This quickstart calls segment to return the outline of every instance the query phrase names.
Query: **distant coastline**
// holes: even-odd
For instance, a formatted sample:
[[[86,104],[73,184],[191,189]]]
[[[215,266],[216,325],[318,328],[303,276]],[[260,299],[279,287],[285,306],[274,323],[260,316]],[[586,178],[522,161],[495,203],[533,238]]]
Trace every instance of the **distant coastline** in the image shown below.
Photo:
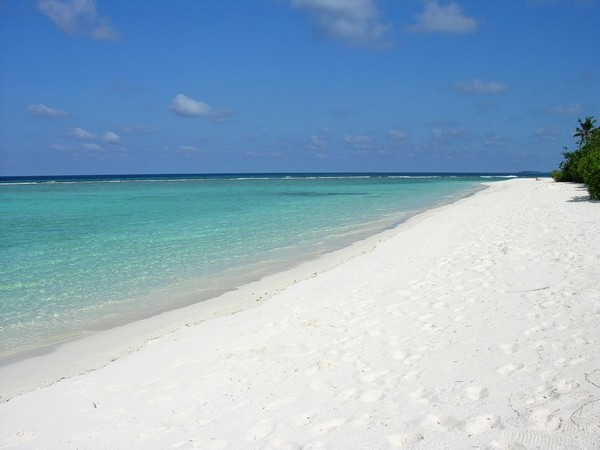
[[[277,172],[239,173],[170,173],[160,174],[156,173],[140,174],[106,174],[64,175],[32,175],[0,176],[0,183],[68,181],[91,181],[114,180],[149,180],[153,179],[162,180],[209,179],[265,178],[272,178],[281,179],[289,177],[296,178],[307,178],[316,177],[320,178],[337,177],[371,177],[375,178],[398,177],[480,177],[484,178],[495,177],[503,178],[512,177],[526,178],[551,176],[551,172],[520,171],[518,172]]]

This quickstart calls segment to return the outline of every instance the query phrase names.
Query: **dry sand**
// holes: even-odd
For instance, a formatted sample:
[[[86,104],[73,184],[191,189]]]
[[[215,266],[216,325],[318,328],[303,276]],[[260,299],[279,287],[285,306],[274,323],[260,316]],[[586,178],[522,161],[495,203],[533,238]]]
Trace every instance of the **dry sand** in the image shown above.
[[[348,449],[403,448],[600,449],[600,204],[588,202],[581,186],[543,180],[517,179],[493,184],[488,189],[452,205],[428,211],[363,246],[355,246],[346,261],[280,290],[259,306],[236,313],[183,326],[98,369],[19,395],[0,405],[0,446],[14,448],[57,448]],[[50,370],[42,357],[13,364],[12,376],[20,370]],[[15,380],[0,376],[4,391]],[[243,288],[235,295],[249,295]]]

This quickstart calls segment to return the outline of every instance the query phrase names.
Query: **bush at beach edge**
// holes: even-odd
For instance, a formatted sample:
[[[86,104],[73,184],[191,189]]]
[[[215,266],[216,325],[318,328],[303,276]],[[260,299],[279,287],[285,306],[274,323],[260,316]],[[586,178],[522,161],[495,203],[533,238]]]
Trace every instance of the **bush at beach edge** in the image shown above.
[[[566,147],[563,153],[564,159],[560,164],[559,169],[553,172],[552,177],[558,182],[572,182],[585,183],[591,200],[600,200],[600,128],[594,127],[596,120],[592,117],[588,115],[584,121],[579,119],[580,127],[577,127],[574,137],[580,138],[578,142],[579,146],[577,150],[570,152]]]

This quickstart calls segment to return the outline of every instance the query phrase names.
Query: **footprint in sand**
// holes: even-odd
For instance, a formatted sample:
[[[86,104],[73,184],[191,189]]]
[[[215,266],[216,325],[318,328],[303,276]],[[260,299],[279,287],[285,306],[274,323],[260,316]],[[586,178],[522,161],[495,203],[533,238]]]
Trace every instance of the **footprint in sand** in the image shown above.
[[[261,439],[270,434],[274,431],[275,427],[274,421],[270,419],[263,419],[257,423],[251,428],[250,433],[251,433],[250,440]]]
[[[543,330],[544,330],[544,328],[539,326],[535,326],[528,329],[523,332],[526,336],[530,336],[534,334],[538,333]]]
[[[408,366],[412,365],[413,363],[418,361],[419,360],[423,357],[423,355],[419,353],[415,354],[411,354],[410,356],[403,360],[404,364]]]
[[[538,306],[540,306],[545,309],[553,306],[557,303],[556,302],[552,300],[551,300],[543,302]]]
[[[425,352],[426,348],[422,347],[416,350],[416,354],[410,351],[403,350],[399,350],[391,353],[390,356],[393,359],[399,361],[403,361],[405,365],[411,365],[415,362],[422,358],[423,354],[418,352],[422,350]]]
[[[433,391],[422,388],[419,388],[408,395],[415,401],[418,402],[431,404],[437,402],[438,399],[436,395]]]
[[[332,419],[318,424],[313,427],[312,430],[315,434],[323,435],[328,433],[337,428],[338,428],[346,423],[346,419],[342,418],[335,418],[337,419]]]
[[[580,358],[575,358],[568,361],[569,365],[571,365],[571,366],[579,364],[587,359],[586,357],[578,357]]]
[[[575,389],[579,388],[580,386],[576,381],[563,379],[564,380],[560,380],[555,384],[554,389],[556,392],[561,393],[561,394],[570,392]]]
[[[533,411],[530,417],[530,420],[533,424],[533,428],[539,431],[551,433],[556,431],[561,428],[562,424],[562,419],[553,415],[550,410],[542,408]]]
[[[424,428],[429,429],[435,431],[441,431],[445,432],[453,430],[457,428],[461,427],[461,422],[455,418],[451,416],[445,415],[441,415],[429,414],[425,419],[422,424]]]
[[[383,370],[379,371],[371,371],[362,375],[361,380],[366,383],[370,383],[375,381],[389,373],[390,372],[386,370]]]
[[[333,361],[327,360],[319,360],[317,364],[317,367],[319,371],[322,371],[329,370],[335,366],[335,364]]]
[[[419,378],[422,372],[423,371],[412,370],[405,373],[405,374],[400,377],[404,381],[410,382],[415,380]]]
[[[510,343],[512,344],[499,344],[499,346],[503,353],[507,354],[511,354],[516,352],[519,348],[518,344],[514,343]]]
[[[305,370],[305,374],[310,376],[320,372],[330,370],[334,367],[335,367],[335,363],[333,361],[326,359],[321,359],[314,365]]]
[[[17,439],[19,443],[25,443],[29,442],[35,437],[35,433],[34,432],[29,430],[24,430],[26,431],[20,431],[16,433]]]
[[[387,441],[388,439],[389,444],[395,447],[401,447],[413,445],[420,441],[424,439],[423,434],[416,432],[410,433],[403,433],[391,435],[387,436]]]
[[[510,375],[516,371],[521,369],[525,366],[524,365],[523,363],[512,363],[501,367],[497,369],[497,373],[504,376],[508,376]]]
[[[488,391],[487,387],[473,386],[471,386],[465,389],[465,395],[468,399],[476,401],[476,400],[480,400],[487,397],[488,395]]]
[[[526,450],[526,447],[519,443],[514,441],[503,440],[497,441],[499,440],[495,440],[490,442],[489,447],[490,449],[507,450]]]
[[[533,405],[546,402],[555,398],[559,395],[554,389],[547,385],[541,385],[536,387],[532,397],[526,399],[525,402],[528,405]]]
[[[312,319],[305,323],[304,322],[304,326],[311,328],[317,328],[321,327],[321,321],[317,319]]]
[[[433,323],[425,323],[420,329],[424,331],[430,332],[432,333],[441,330],[441,328],[437,325]]]
[[[398,351],[391,354],[391,358],[395,360],[403,360],[407,358],[409,356],[409,352],[405,351]]]
[[[563,368],[569,366],[569,365],[573,366],[578,364],[586,360],[586,358],[584,357],[579,357],[581,358],[577,358],[568,360],[564,358],[560,358],[555,361],[554,365],[559,368]]]
[[[501,429],[502,427],[501,422],[499,417],[491,414],[484,414],[479,416],[478,416],[471,419],[466,423],[465,430],[469,435],[474,435],[483,433],[489,431],[493,429]]]

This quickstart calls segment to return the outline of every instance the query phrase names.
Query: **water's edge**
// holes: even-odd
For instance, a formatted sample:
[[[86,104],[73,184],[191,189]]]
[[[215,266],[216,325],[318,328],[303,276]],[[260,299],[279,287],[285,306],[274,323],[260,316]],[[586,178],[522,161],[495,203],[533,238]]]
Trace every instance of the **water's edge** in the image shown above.
[[[476,182],[471,178],[465,186],[461,180],[453,189],[446,181],[438,194],[425,194],[432,198],[416,195],[415,200],[421,196],[422,200],[411,202],[402,201],[392,209],[383,210],[378,214],[364,213],[370,209],[360,207],[354,223],[345,222],[342,228],[323,228],[324,233],[312,234],[313,225],[317,225],[316,229],[325,222],[303,221],[296,221],[297,225],[289,227],[284,223],[287,219],[285,212],[278,216],[283,219],[278,221],[276,226],[270,228],[265,227],[256,236],[271,239],[271,235],[266,235],[264,230],[278,235],[279,226],[283,226],[283,230],[288,229],[263,250],[252,243],[257,241],[252,232],[247,236],[239,234],[238,230],[244,229],[243,225],[231,227],[232,234],[222,234],[218,239],[234,242],[248,241],[250,247],[242,246],[242,251],[236,259],[225,256],[233,263],[223,267],[223,257],[214,254],[216,248],[222,255],[228,255],[228,243],[222,247],[197,247],[199,256],[208,248],[207,254],[216,258],[209,262],[216,270],[198,266],[194,263],[194,270],[177,256],[182,250],[176,246],[163,257],[169,246],[159,245],[160,240],[150,241],[134,241],[144,245],[140,249],[141,255],[131,252],[127,245],[115,247],[113,243],[109,243],[106,250],[95,243],[70,249],[70,241],[66,248],[72,253],[63,253],[62,260],[67,262],[72,255],[83,255],[82,260],[95,251],[101,259],[94,257],[89,266],[76,266],[80,272],[72,270],[69,263],[58,266],[32,266],[33,270],[25,271],[22,267],[29,267],[24,264],[15,266],[30,279],[14,277],[13,283],[19,290],[22,281],[32,283],[19,298],[7,290],[7,305],[33,305],[36,309],[24,310],[27,315],[22,323],[15,322],[25,333],[22,338],[18,327],[10,328],[11,314],[3,317],[9,325],[6,329],[5,340],[0,347],[0,359],[61,342],[153,316],[174,309],[180,308],[219,296],[240,286],[257,280],[270,274],[288,269],[305,261],[315,259],[324,254],[334,251],[379,232],[393,227],[420,211],[453,201],[478,189],[482,181]],[[128,290],[127,279],[137,284],[141,272],[138,268],[149,267],[144,279],[149,280],[138,293]],[[164,264],[164,273],[177,273],[177,279],[169,280],[153,268],[158,260],[169,262],[168,267]],[[125,262],[115,264],[105,256],[125,248]],[[60,303],[63,298],[77,300],[81,293],[83,301],[73,304],[74,309],[64,309]],[[32,296],[37,292],[44,292],[47,298],[53,300],[37,308],[37,299]],[[172,228],[164,237],[166,242],[170,242],[171,236],[180,236],[178,228]],[[23,260],[37,264],[36,260],[47,261],[34,254]],[[11,272],[7,270],[11,265],[10,255],[5,266],[7,281],[12,279]],[[314,217],[325,216],[317,203]],[[80,286],[70,280],[82,280],[82,287],[92,289],[78,291]],[[104,279],[104,283],[98,284],[94,279],[96,272],[100,274],[97,279]],[[98,264],[94,273],[83,271]],[[106,237],[115,231],[108,224]],[[47,270],[40,275],[36,275],[36,270],[41,268]],[[180,262],[188,273],[179,272]],[[130,267],[134,267],[133,274],[134,278],[128,276]],[[73,242],[86,242],[88,235],[82,235],[83,239]],[[299,233],[297,238],[289,230],[296,229]],[[200,220],[196,226],[200,227],[208,225]],[[55,292],[54,287],[63,288],[64,282],[64,291]],[[113,274],[119,275],[117,279],[107,278]],[[196,253],[195,243],[189,247]],[[112,180],[107,183],[117,182],[121,184],[122,180]],[[247,252],[253,245],[256,252]],[[324,184],[318,183],[316,189],[322,188]],[[355,210],[347,209],[351,214],[355,214]],[[29,327],[27,320],[31,320],[32,328]],[[233,216],[230,223],[237,223]],[[64,303],[69,308],[69,300]],[[125,227],[126,233],[132,232]],[[143,229],[140,236],[145,236]],[[89,303],[90,298],[96,303]],[[62,250],[50,248],[58,252]],[[342,206],[349,203],[341,202]],[[152,255],[149,260],[146,255]],[[130,222],[136,224],[136,220]]]
[[[0,358],[0,383],[2,387],[0,402],[7,401],[14,397],[39,387],[53,384],[62,379],[98,369],[119,358],[136,351],[154,339],[171,333],[181,328],[191,326],[204,321],[240,312],[258,306],[278,292],[294,284],[313,277],[363,253],[367,253],[398,232],[405,226],[412,226],[437,211],[451,206],[483,191],[490,186],[483,181],[479,189],[467,191],[461,196],[416,212],[384,230],[350,243],[341,248],[331,249],[326,253],[306,258],[263,274],[205,300],[150,316],[109,327],[94,330],[89,334],[34,348]]]

